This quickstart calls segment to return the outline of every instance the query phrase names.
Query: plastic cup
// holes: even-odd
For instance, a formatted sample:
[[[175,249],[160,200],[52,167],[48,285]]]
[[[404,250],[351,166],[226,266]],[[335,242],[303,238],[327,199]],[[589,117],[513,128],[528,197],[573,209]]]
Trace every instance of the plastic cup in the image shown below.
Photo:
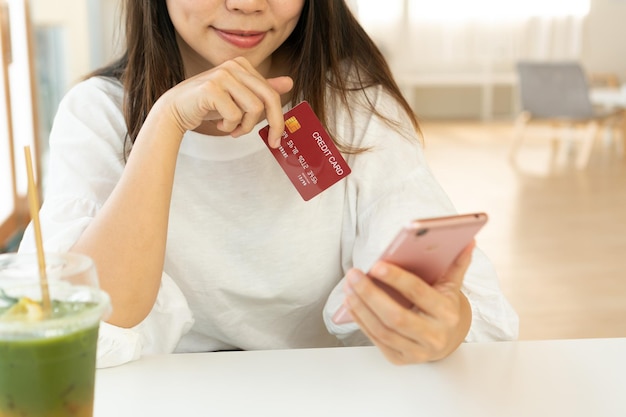
[[[0,417],[64,417],[68,416],[91,417],[93,413],[96,353],[99,323],[110,311],[110,301],[108,295],[99,289],[96,271],[92,260],[85,255],[69,254],[46,254],[46,267],[53,313],[40,319],[24,320],[6,312],[22,297],[28,297],[36,301],[41,301],[37,257],[33,254],[0,254],[0,350]]]

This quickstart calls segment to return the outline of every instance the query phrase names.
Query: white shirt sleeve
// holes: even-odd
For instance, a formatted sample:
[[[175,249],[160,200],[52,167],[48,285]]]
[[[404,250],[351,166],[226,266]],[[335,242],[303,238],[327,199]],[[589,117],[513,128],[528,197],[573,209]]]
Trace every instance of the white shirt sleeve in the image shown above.
[[[178,345],[180,338],[190,330],[194,322],[193,317],[186,300],[180,289],[168,275],[163,273],[157,298],[151,311],[145,319],[135,327],[128,329],[119,327],[103,322],[101,326],[98,340],[97,367],[102,368],[120,365],[139,358],[143,355],[152,354],[172,353]]]
[[[66,252],[72,247],[93,219],[108,197],[123,171],[123,145],[126,132],[124,120],[121,111],[121,85],[106,80],[93,78],[75,86],[64,98],[60,104],[50,137],[50,161],[46,186],[46,193],[40,213],[41,228],[46,252]],[[181,291],[170,277],[163,274],[155,304],[147,317],[138,325],[127,330],[102,322],[98,344],[98,367],[118,365],[148,353],[168,353],[174,351],[181,336],[189,330],[193,323],[193,316]],[[36,252],[32,223],[27,227],[19,248],[19,252]],[[83,106],[87,101],[93,106]],[[93,109],[98,109],[98,113],[93,115]]]
[[[350,214],[346,222],[343,246],[344,271],[354,266],[366,272],[376,260],[401,226],[414,219],[449,215],[456,212],[452,203],[432,174],[425,160],[422,147],[415,133],[393,129],[378,117],[364,112],[360,113],[353,110],[355,116],[354,123],[343,119],[338,110],[338,136],[361,138],[361,146],[372,147],[371,151],[347,157],[353,173],[347,177]],[[500,290],[497,275],[491,263],[479,249],[475,249],[472,262],[466,274],[462,289],[469,301],[472,309],[472,324],[465,341],[511,340],[518,337],[518,317]],[[333,290],[326,303],[323,316],[328,331],[337,336],[345,345],[357,345],[365,343],[356,323],[337,325],[330,319],[344,301],[343,279]],[[398,104],[390,96],[379,91],[371,100],[376,104],[376,109],[394,120],[399,120],[401,126],[410,126],[410,122]]]

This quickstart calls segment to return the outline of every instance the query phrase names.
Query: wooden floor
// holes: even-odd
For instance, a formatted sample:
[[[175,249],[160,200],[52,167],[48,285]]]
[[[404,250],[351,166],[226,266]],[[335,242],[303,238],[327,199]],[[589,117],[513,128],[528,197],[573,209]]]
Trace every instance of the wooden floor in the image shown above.
[[[509,162],[507,154],[512,132],[512,122],[489,123],[446,122],[422,122],[427,155],[432,169],[460,212],[487,211],[491,220],[477,238],[478,244],[490,257],[499,273],[502,289],[520,315],[520,339],[549,339],[603,337],[626,337],[626,161],[619,147],[620,141],[608,135],[599,138],[588,168],[581,171],[574,168],[573,159],[576,149],[573,145],[561,147],[566,151],[558,154],[555,162],[548,137],[543,130],[532,131],[518,154],[517,165]]]

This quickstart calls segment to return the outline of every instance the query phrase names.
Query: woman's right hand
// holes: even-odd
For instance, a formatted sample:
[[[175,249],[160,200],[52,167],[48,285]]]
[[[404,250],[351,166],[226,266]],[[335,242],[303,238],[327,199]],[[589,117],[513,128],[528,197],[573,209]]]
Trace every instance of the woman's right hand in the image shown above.
[[[267,118],[269,126],[269,142],[271,147],[278,147],[284,128],[281,95],[290,91],[293,86],[292,78],[285,76],[266,79],[243,57],[238,57],[188,79],[175,86],[164,94],[154,106],[163,110],[165,117],[169,115],[182,134],[189,130],[194,130],[207,120],[217,120],[216,128],[235,137],[250,132],[263,117]]]

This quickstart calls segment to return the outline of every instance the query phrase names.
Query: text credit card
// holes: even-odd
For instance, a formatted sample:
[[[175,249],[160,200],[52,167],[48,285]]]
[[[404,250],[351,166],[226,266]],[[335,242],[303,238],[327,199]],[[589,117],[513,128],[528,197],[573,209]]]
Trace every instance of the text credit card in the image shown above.
[[[268,142],[269,126],[265,126],[258,132],[277,161],[305,201],[309,200],[350,174],[351,170],[308,103],[304,101],[285,113],[285,131],[281,139],[281,145],[276,149],[269,147]]]

